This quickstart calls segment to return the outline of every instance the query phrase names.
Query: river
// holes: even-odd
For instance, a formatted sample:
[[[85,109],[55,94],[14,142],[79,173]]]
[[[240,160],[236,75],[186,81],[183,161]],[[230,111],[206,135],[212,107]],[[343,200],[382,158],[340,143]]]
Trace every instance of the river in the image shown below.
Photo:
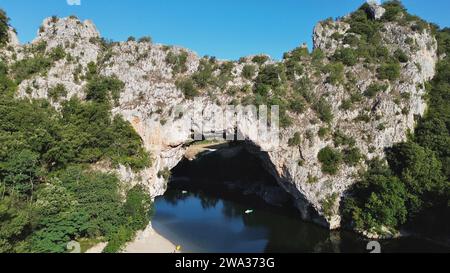
[[[240,155],[243,160],[231,166],[228,162],[219,166],[214,158],[201,162],[186,162],[174,170],[174,176],[164,196],[158,197],[155,201],[156,211],[152,221],[153,227],[162,235],[174,243],[182,246],[182,251],[192,253],[316,253],[344,252],[359,253],[370,252],[366,249],[369,241],[362,238],[354,233],[346,231],[330,231],[315,224],[301,220],[299,212],[291,206],[285,204],[276,206],[267,203],[257,195],[217,182],[225,177],[229,180],[237,175],[242,178],[244,172],[260,182],[261,179],[270,180],[257,165],[242,164],[242,162],[248,162],[249,158],[244,158]],[[409,237],[393,240],[381,241],[381,252],[449,252],[448,248],[423,239]],[[224,166],[234,168],[223,171]]]

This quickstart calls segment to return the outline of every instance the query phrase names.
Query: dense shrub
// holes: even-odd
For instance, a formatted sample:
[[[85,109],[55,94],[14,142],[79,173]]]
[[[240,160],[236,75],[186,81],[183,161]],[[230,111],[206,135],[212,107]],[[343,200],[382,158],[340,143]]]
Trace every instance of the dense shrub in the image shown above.
[[[382,20],[387,21],[393,21],[398,20],[401,15],[405,15],[406,11],[405,7],[404,7],[400,1],[396,0],[392,0],[390,1],[386,1],[383,5],[384,9],[385,7],[385,12],[382,17]]]
[[[324,98],[320,98],[313,106],[314,109],[318,115],[320,119],[324,122],[329,123],[333,120],[334,116],[332,112],[332,110],[331,106]]]
[[[68,93],[67,94],[67,90],[64,84],[57,84],[56,86],[49,89],[48,92],[48,97],[52,99],[52,100],[56,102],[62,97],[66,97]]]
[[[336,130],[333,135],[333,140],[334,144],[336,147],[345,146],[353,147],[356,143],[356,142],[353,138],[346,135],[341,131],[340,130]]]
[[[37,55],[36,57],[24,59],[17,62],[12,66],[12,72],[15,79],[17,83],[21,83],[23,80],[28,79],[35,75],[47,72],[50,67],[52,63],[50,59],[42,55]]]
[[[252,58],[252,62],[256,63],[260,65],[262,65],[268,61],[269,59],[269,57],[265,55],[257,55]]]
[[[212,84],[214,79],[213,74],[214,69],[213,64],[210,60],[205,59],[201,59],[199,65],[197,72],[192,76],[192,79],[195,83],[200,89],[206,88],[209,84]]]
[[[424,148],[413,142],[401,143],[396,145],[387,152],[388,161],[391,168],[404,184],[409,194],[408,207],[410,214],[415,214],[424,208],[429,207],[441,200],[448,186],[448,181],[446,181],[441,171],[442,167],[442,163],[437,158],[435,153],[428,149]]]
[[[189,79],[180,79],[176,81],[176,84],[177,88],[181,90],[187,99],[191,99],[199,95],[200,94],[198,90],[196,88],[193,80],[188,78]]]
[[[286,60],[291,60],[297,62],[299,62],[306,57],[309,57],[308,47],[298,47],[296,48],[290,52],[284,54],[283,58]]]
[[[262,67],[258,75],[255,80],[254,91],[258,94],[264,97],[268,95],[269,90],[273,90],[281,86],[283,82],[283,78],[285,78],[283,68],[279,65],[270,64]]]
[[[333,57],[335,61],[339,61],[348,66],[352,66],[356,64],[358,60],[357,54],[356,54],[355,50],[354,50],[350,48],[343,48],[336,51]]]
[[[110,102],[108,101],[112,100],[117,103],[120,97],[120,93],[124,90],[125,84],[113,75],[113,77],[95,76],[90,80],[86,86],[86,99],[101,103]]]
[[[58,61],[66,57],[66,53],[62,46],[57,46],[51,50],[49,55],[50,55],[51,60],[54,62]]]
[[[285,61],[284,64],[286,68],[286,74],[288,79],[291,80],[295,80],[296,76],[303,74],[304,70],[304,67],[298,62],[292,59],[289,59]]]
[[[327,82],[331,84],[336,85],[343,82],[344,80],[344,67],[343,63],[339,62],[335,62],[327,64],[324,68],[322,72],[328,73]]]
[[[400,64],[397,62],[393,62],[391,63],[387,63],[383,64],[378,68],[377,73],[378,71],[377,77],[382,80],[388,80],[392,81],[397,80],[400,76]]]
[[[255,76],[256,72],[256,67],[253,65],[245,65],[243,68],[242,72],[242,76],[246,79],[250,80]]]
[[[293,112],[297,114],[303,113],[306,107],[306,102],[304,98],[300,96],[297,96],[290,100],[289,107],[289,109]]]
[[[377,83],[374,83],[370,85],[369,86],[364,93],[364,95],[370,98],[371,98],[375,97],[378,93],[386,91],[387,88],[389,88],[385,85]]]
[[[402,63],[405,63],[409,61],[409,58],[403,50],[399,49],[397,49],[394,54],[395,58],[397,58],[398,61]]]
[[[342,154],[338,151],[328,146],[324,148],[318,153],[318,159],[319,161],[322,165],[322,170],[323,172],[328,174],[335,175],[338,171],[342,161]]]
[[[352,148],[344,149],[343,152],[343,159],[346,164],[350,166],[354,166],[356,165],[360,162],[363,157],[359,149],[360,148],[354,147]]]
[[[141,43],[152,43],[152,38],[149,36],[145,36],[140,38],[139,38],[138,42]]]

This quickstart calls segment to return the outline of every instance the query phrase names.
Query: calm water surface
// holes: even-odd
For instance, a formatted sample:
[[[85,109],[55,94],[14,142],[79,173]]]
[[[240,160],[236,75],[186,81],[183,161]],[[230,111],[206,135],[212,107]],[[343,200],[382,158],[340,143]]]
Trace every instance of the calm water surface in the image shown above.
[[[183,162],[173,170],[174,179],[170,182],[166,194],[155,201],[156,212],[152,222],[155,229],[161,234],[177,245],[181,245],[184,252],[233,253],[292,252],[296,253],[311,252],[367,252],[366,247],[368,242],[353,233],[344,231],[338,232],[332,232],[317,225],[300,220],[299,212],[290,205],[285,205],[281,207],[267,204],[261,198],[251,194],[245,189],[231,189],[226,185],[226,181],[238,181],[240,185],[259,185],[264,184],[279,187],[272,177],[261,166],[258,159],[245,151],[241,151],[231,156],[229,152],[224,155],[211,154],[193,162]],[[412,238],[401,239],[381,242],[383,252],[450,252],[449,248],[425,240]],[[249,214],[244,212],[250,209],[254,212]]]
[[[184,252],[231,253],[295,252],[293,253],[314,252],[368,252],[366,248],[367,242],[354,234],[349,232],[331,232],[314,224],[299,220],[299,215],[295,211],[271,206],[255,198],[251,198],[237,194],[232,198],[228,196],[222,198],[201,192],[189,192],[183,194],[183,190],[175,187],[169,189],[165,196],[156,199],[156,213],[152,222],[155,229],[164,236],[176,244],[182,245]],[[424,240],[405,238],[405,239],[382,242],[382,251],[387,252],[450,252],[446,248]],[[249,209],[253,209],[254,213],[248,214],[244,212]]]

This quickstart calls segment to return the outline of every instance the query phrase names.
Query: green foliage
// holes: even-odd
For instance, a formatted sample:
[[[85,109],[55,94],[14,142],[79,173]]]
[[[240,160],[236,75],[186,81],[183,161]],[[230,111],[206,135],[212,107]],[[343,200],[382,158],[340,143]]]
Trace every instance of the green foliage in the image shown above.
[[[339,168],[342,162],[342,154],[338,151],[328,146],[324,148],[318,153],[318,158],[322,165],[322,170],[323,172],[328,174],[335,175],[339,170]]]
[[[127,242],[133,239],[134,235],[137,230],[143,230],[148,224],[150,220],[150,215],[152,208],[151,199],[141,186],[136,186],[127,192],[126,202],[123,205],[123,222],[116,230],[115,232],[108,236],[110,240],[104,250],[105,253],[114,253],[120,251]]]
[[[303,113],[306,107],[306,102],[304,98],[300,96],[296,96],[290,101],[289,106],[289,110],[297,114]]]
[[[392,230],[397,229],[408,221],[410,223],[421,215],[428,215],[434,211],[442,211],[444,216],[449,211],[450,183],[450,136],[449,132],[450,124],[450,107],[448,103],[450,91],[450,55],[450,37],[448,29],[437,31],[438,49],[439,55],[448,54],[437,64],[437,73],[427,88],[428,92],[428,110],[424,118],[420,119],[414,135],[409,142],[397,144],[386,152],[390,168],[378,161],[372,161],[369,165],[369,169],[363,177],[361,182],[356,184],[350,192],[352,197],[345,200],[344,216],[359,229],[369,230],[380,233],[382,227],[387,227]],[[394,6],[388,17],[395,18],[399,8]],[[448,226],[448,221],[445,217],[441,217],[439,223],[442,227]]]
[[[185,79],[180,79],[176,81],[176,84],[177,88],[181,90],[187,99],[191,99],[199,95],[200,94],[198,90],[196,88],[193,80],[189,78]]]
[[[333,58],[335,61],[339,61],[348,66],[352,66],[356,64],[358,60],[357,54],[354,49],[348,48],[342,48],[338,50],[337,50],[334,55]]]
[[[297,146],[299,146],[301,143],[301,136],[299,132],[296,132],[292,138],[288,140],[288,145],[292,147]]]
[[[141,43],[152,43],[152,38],[149,36],[144,36],[140,38],[139,38],[138,42]]]
[[[103,249],[103,253],[115,253],[121,251],[125,243],[133,239],[134,233],[132,230],[125,226],[119,226],[119,227],[116,233],[112,234],[109,238],[108,243],[104,250]]]
[[[50,67],[52,63],[50,59],[42,55],[38,55],[31,58],[27,58],[19,61],[14,64],[11,69],[14,77],[17,83],[21,83],[22,81],[30,78],[38,74],[46,73]]]
[[[292,60],[296,62],[298,62],[302,61],[305,57],[309,57],[309,54],[308,49],[309,48],[301,46],[303,47],[298,47],[293,50],[290,52],[284,54],[283,58],[286,60]]]
[[[333,193],[333,194],[326,196],[322,201],[321,199],[321,204],[324,216],[328,218],[331,218],[335,213],[335,207],[338,196],[336,193]]]
[[[55,62],[60,60],[66,57],[66,53],[62,46],[57,46],[51,50],[50,54],[49,54],[52,61]]]
[[[340,130],[336,130],[333,135],[333,140],[334,144],[336,147],[345,146],[353,147],[356,143],[356,142],[353,138],[346,135],[341,131]]]
[[[8,35],[9,23],[9,17],[8,17],[3,9],[0,9],[0,47],[4,46],[7,43],[9,39]]]
[[[152,203],[150,197],[145,191],[142,186],[135,186],[128,192],[127,196],[126,201],[123,206],[125,215],[128,217],[128,225],[134,230],[140,230],[144,229],[149,224]]]
[[[256,67],[253,65],[245,65],[243,68],[242,73],[242,75],[245,79],[252,80],[256,73]]]
[[[66,252],[66,246],[69,241],[84,238],[91,239],[101,237],[114,242],[114,249],[119,249],[126,242],[114,240],[126,230],[128,240],[133,237],[137,229],[145,228],[149,218],[150,200],[143,189],[136,187],[127,192],[120,188],[119,179],[114,175],[91,171],[90,164],[103,160],[111,163],[113,167],[121,163],[137,171],[150,165],[150,157],[143,147],[141,139],[129,123],[119,116],[112,117],[110,100],[118,97],[117,93],[123,88],[123,83],[113,77],[99,77],[96,64],[90,64],[87,91],[89,101],[83,102],[76,98],[63,102],[60,110],[56,111],[47,100],[16,99],[14,95],[17,86],[10,76],[14,76],[17,82],[43,72],[50,66],[52,60],[45,58],[40,51],[35,57],[17,62],[11,68],[11,75],[4,63],[0,61],[0,238],[0,252]],[[68,94],[64,86],[59,84],[49,90],[49,97],[55,101]],[[54,51],[51,56],[54,61],[63,55]],[[126,201],[122,197],[121,192],[126,192]]]
[[[213,73],[214,69],[213,64],[210,60],[205,59],[201,59],[199,65],[197,72],[192,76],[192,80],[194,81],[196,86],[201,89],[206,88],[208,85],[213,83]]]
[[[150,160],[149,156],[142,147],[142,140],[133,129],[130,123],[124,121],[122,117],[118,116],[111,118],[108,105],[92,102],[82,103],[76,99],[71,99],[63,104],[62,114],[63,114],[62,122],[71,125],[67,127],[68,132],[77,132],[76,135],[69,134],[67,140],[51,150],[51,157],[54,158],[56,166],[63,164],[67,161],[66,157],[71,156],[68,160],[83,163],[92,163],[104,158],[110,159],[114,165],[121,164],[126,165],[138,170],[150,165]]]
[[[169,168],[164,168],[164,169],[159,171],[157,175],[159,178],[163,178],[165,181],[169,181],[169,180],[171,176],[171,172]]]
[[[285,61],[284,64],[286,68],[286,74],[288,79],[291,80],[295,80],[296,76],[300,75],[304,73],[304,68],[300,62],[293,60],[295,59],[290,58]]]
[[[363,176],[360,182],[355,184],[351,190],[352,196],[344,201],[344,217],[347,221],[352,223],[357,229],[370,231],[382,234],[383,226],[393,231],[400,225],[406,222],[408,214],[405,201],[407,194],[406,190],[402,182],[396,177],[392,173],[384,163],[378,160],[374,160],[369,163],[369,169]]]
[[[269,90],[273,90],[281,86],[285,77],[284,75],[284,71],[280,65],[269,64],[271,65],[266,65],[262,67],[255,81],[255,93],[259,94],[265,98],[268,94]]]
[[[392,81],[397,80],[400,76],[400,66],[399,62],[392,62],[390,63],[385,63],[380,66],[377,71],[378,72],[377,77],[382,80],[388,80]]]
[[[338,107],[342,110],[346,111],[352,108],[353,103],[352,103],[351,99],[346,99],[342,101],[340,107]]]
[[[360,148],[354,147],[350,148],[348,148],[343,150],[343,159],[346,164],[350,166],[354,166],[358,164],[361,160],[363,157],[359,149]]]
[[[369,86],[364,93],[365,96],[371,98],[375,97],[378,93],[386,91],[388,87],[389,86],[377,83],[374,83],[370,85]]]
[[[323,139],[330,133],[330,129],[326,127],[321,127],[318,132],[318,136],[322,139]]]
[[[269,60],[269,57],[265,55],[257,55],[252,58],[252,62],[256,63],[260,65],[262,65]]]
[[[328,64],[323,68],[323,72],[328,73],[327,82],[328,83],[335,85],[340,84],[338,83],[343,83],[344,79],[344,67],[343,63],[339,62],[333,62]]]
[[[332,122],[332,121],[334,117],[332,111],[331,105],[323,98],[320,98],[313,106],[314,109],[318,115],[320,119],[324,122],[328,123]]]
[[[12,80],[8,77],[8,69],[6,65],[1,61],[0,62],[0,97],[2,96],[6,96],[11,97],[13,96],[17,88],[17,84]]]
[[[293,84],[293,88],[296,93],[304,98],[306,102],[311,103],[315,100],[314,94],[312,92],[313,87],[311,82],[309,78],[305,77],[302,77]]]
[[[405,186],[409,194],[408,203],[408,209],[413,215],[426,207],[429,207],[443,199],[443,196],[449,188],[448,181],[446,181],[441,171],[442,165],[433,151],[424,148],[413,142],[401,143],[396,145],[387,152],[387,156],[390,166],[394,173],[398,176]]]
[[[100,103],[106,103],[112,100],[117,104],[120,97],[120,92],[124,89],[125,85],[124,83],[114,76],[110,77],[98,76],[93,76],[91,80],[89,80],[86,86],[86,99]]]
[[[53,101],[57,102],[62,97],[66,97],[68,93],[64,84],[57,84],[56,86],[49,89],[48,92],[48,97],[50,97]]]
[[[367,41],[371,39],[377,32],[379,27],[378,23],[370,18],[369,13],[367,9],[367,5],[363,5],[361,8],[351,14],[347,21],[350,25],[350,33],[358,34],[362,36],[363,41]]]
[[[409,61],[409,58],[403,50],[399,49],[397,49],[394,54],[395,58],[397,58],[397,60],[401,63],[405,63]]]
[[[184,73],[188,70],[187,65],[186,66],[188,56],[187,52],[183,51],[178,54],[176,54],[171,51],[170,50],[166,57],[166,62],[172,66],[173,74]]]
[[[396,0],[392,0],[390,1],[386,1],[386,2],[382,4],[385,9],[386,10],[381,19],[385,21],[393,21],[398,20],[400,16],[405,14],[406,10],[404,6],[402,5],[401,1]]]

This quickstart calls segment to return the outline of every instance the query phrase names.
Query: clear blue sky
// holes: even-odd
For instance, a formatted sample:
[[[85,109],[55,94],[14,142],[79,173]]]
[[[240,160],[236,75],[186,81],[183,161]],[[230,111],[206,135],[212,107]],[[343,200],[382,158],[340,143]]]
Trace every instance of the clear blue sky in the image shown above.
[[[212,55],[222,59],[236,59],[242,56],[260,53],[266,53],[275,58],[280,58],[283,53],[306,41],[311,46],[312,29],[316,22],[323,19],[345,15],[360,6],[365,0],[81,0],[81,6],[69,6],[66,0],[0,0],[0,7],[7,11],[13,25],[18,31],[21,42],[28,42],[35,37],[39,26],[44,18],[54,15],[61,17],[74,14],[83,19],[92,19],[103,37],[118,41],[125,40],[129,36],[141,37],[149,34],[156,43],[179,45],[193,50],[202,55]],[[403,0],[410,12],[442,26],[450,26],[450,0]]]

